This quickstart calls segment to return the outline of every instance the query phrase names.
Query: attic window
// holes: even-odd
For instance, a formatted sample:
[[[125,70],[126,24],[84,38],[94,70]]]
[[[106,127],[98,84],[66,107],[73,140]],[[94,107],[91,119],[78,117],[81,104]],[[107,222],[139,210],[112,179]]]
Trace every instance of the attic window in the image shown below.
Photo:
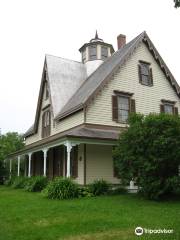
[[[44,112],[42,116],[42,138],[47,137],[50,135],[50,131],[51,119],[50,111],[48,110]]]
[[[101,57],[104,61],[108,56],[108,48],[103,46],[101,48]]]
[[[46,81],[45,90],[45,99],[48,99],[49,97],[49,91],[47,82]]]
[[[138,69],[139,71],[139,81],[142,85],[151,86],[153,85],[152,68],[150,68],[150,63],[142,61],[139,61]]]
[[[97,47],[95,46],[89,46],[89,60],[96,60],[97,58]]]

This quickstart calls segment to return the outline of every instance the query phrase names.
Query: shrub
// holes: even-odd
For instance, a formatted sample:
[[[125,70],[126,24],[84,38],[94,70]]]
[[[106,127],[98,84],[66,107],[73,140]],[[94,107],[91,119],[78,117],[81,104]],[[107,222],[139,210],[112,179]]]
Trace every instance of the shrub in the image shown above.
[[[173,194],[175,190],[173,186],[176,182],[176,186],[180,186],[180,182],[178,177],[178,167],[180,164],[180,117],[166,114],[150,114],[146,116],[135,114],[130,117],[129,122],[129,127],[126,131],[122,132],[116,148],[113,152],[116,167],[123,183],[130,182],[131,179],[134,179],[139,187],[141,193],[147,198],[157,200],[163,198],[164,196]]]
[[[122,186],[120,186],[112,188],[109,192],[110,195],[117,195],[127,193],[127,189],[126,188]]]
[[[79,186],[78,191],[78,197],[90,197],[94,196],[92,192],[90,191],[89,187]]]
[[[58,177],[48,183],[47,187],[43,190],[43,195],[48,198],[53,199],[67,199],[74,198],[78,197],[78,186],[72,179],[68,178],[62,178]]]
[[[29,178],[20,176],[18,177],[14,177],[12,184],[12,187],[15,188],[24,188],[26,184],[26,182],[29,180],[27,179]]]
[[[10,178],[6,180],[5,179],[4,185],[9,186],[11,186],[13,184],[14,180],[15,177],[12,177]]]
[[[37,192],[42,190],[46,187],[48,183],[48,179],[46,177],[40,176],[34,176],[30,178],[29,179],[26,183],[25,186],[25,190],[31,192]]]
[[[102,180],[96,180],[91,184],[89,185],[89,189],[91,193],[95,196],[97,196],[107,194],[110,187],[110,186],[105,180],[101,179]]]

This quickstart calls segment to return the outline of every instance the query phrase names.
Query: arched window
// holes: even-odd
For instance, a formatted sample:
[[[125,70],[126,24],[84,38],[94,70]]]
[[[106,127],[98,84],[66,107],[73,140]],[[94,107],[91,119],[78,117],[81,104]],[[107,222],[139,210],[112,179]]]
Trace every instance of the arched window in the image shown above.
[[[47,137],[50,135],[50,129],[51,131],[50,127],[51,123],[51,118],[50,111],[48,110],[44,112],[42,116],[42,138]]]

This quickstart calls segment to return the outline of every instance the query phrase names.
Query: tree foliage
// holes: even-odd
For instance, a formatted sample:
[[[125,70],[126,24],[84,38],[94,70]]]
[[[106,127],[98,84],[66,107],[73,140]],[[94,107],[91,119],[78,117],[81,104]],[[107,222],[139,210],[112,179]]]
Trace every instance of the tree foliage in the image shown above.
[[[176,8],[180,7],[180,0],[174,0],[175,6]]]
[[[145,116],[137,114],[131,116],[129,120],[129,128],[121,134],[118,142],[118,146],[115,148],[114,153],[115,163],[119,173],[119,175],[123,182],[127,184],[130,180],[134,179],[140,188],[142,193],[147,197],[151,199],[157,199],[163,197],[164,195],[179,191],[180,189],[180,183],[178,173],[178,168],[180,164],[180,118],[176,116],[165,114],[160,114],[158,115],[152,114]]]
[[[6,171],[4,164],[4,160],[6,159],[8,154],[12,153],[21,149],[24,147],[23,136],[15,132],[10,132],[3,135],[0,135],[0,178],[5,175]]]

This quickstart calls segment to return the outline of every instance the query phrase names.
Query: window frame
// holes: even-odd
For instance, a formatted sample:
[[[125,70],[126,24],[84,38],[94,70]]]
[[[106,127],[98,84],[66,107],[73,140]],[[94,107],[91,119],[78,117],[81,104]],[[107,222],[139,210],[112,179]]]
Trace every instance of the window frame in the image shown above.
[[[178,107],[175,106],[176,102],[176,101],[167,100],[165,99],[161,99],[161,103],[163,103],[159,106],[161,107],[160,112],[167,114],[178,115]],[[165,106],[169,106],[172,107],[172,113],[165,111]]]
[[[114,90],[115,97],[117,97],[117,118],[116,122],[118,123],[127,124],[128,117],[126,121],[123,121],[123,120],[119,118],[119,102],[118,98],[123,97],[128,99],[128,107],[129,107],[127,111],[128,111],[128,116],[129,118],[129,114],[132,112],[135,112],[135,108],[133,111],[132,108],[132,101],[134,101],[134,109],[135,107],[135,101],[136,100],[132,99],[133,93],[127,92],[122,91]],[[121,110],[123,110],[122,108]],[[113,112],[113,109],[112,110]]]
[[[46,80],[45,87],[45,100],[49,99],[49,90],[47,81]]]
[[[88,47],[89,59],[90,60],[96,60],[97,59],[97,45],[91,45]],[[91,52],[91,48],[94,48],[96,51],[94,52],[96,52],[95,56],[94,53],[92,56]]]
[[[139,76],[139,83],[145,86],[149,86],[149,87],[153,86],[153,79],[152,72],[152,68],[150,67],[151,63],[141,60],[139,60],[138,68]],[[148,74],[146,74],[142,73],[142,64],[145,67],[147,67]],[[144,77],[148,78],[148,82],[147,84],[144,80],[143,82],[143,77]]]
[[[104,60],[106,60],[108,57],[108,47],[106,46],[101,46],[101,59]],[[107,50],[107,56],[103,54],[103,51],[102,50],[105,49]]]
[[[118,98],[118,122],[121,123],[127,123],[128,118],[130,113],[130,97],[126,95],[127,96],[123,95],[119,95],[117,96]],[[120,97],[122,99],[123,98],[127,100],[128,100],[128,105],[127,103],[128,109],[122,108],[120,108],[119,104],[120,106]],[[128,116],[126,120],[123,120],[123,113],[120,119],[120,112],[123,112],[121,111],[127,112],[127,116]]]
[[[49,108],[48,110],[44,111],[42,115],[42,138],[44,138],[50,136],[51,130],[51,113]]]
[[[168,114],[172,114],[173,116],[174,112],[174,105],[167,103],[165,103],[164,106],[164,113]],[[171,107],[172,112],[166,111],[166,109],[165,111],[166,107]]]

